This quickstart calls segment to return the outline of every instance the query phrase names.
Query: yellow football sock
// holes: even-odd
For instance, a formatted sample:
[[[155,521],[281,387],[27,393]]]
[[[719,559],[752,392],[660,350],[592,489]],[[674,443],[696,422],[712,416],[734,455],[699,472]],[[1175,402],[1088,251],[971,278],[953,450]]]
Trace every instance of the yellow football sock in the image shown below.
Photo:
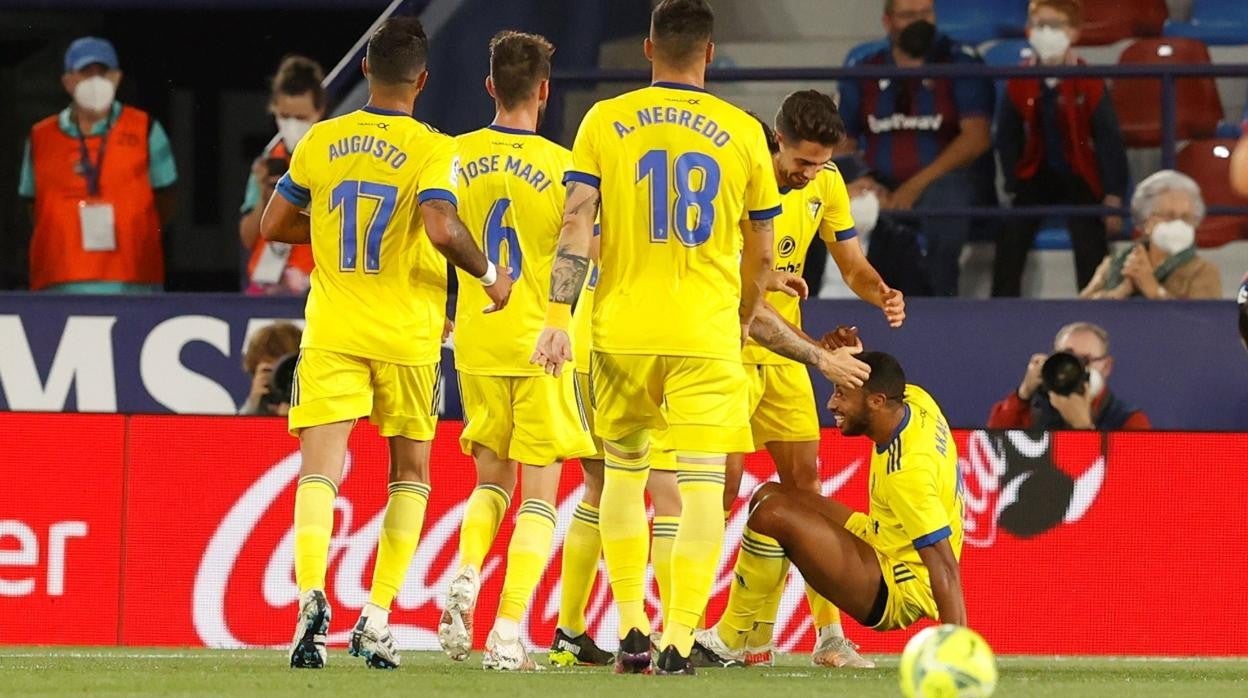
[[[300,477],[295,496],[294,527],[294,563],[296,580],[301,593],[314,589],[324,590],[328,558],[328,551],[334,523],[334,502],[337,492],[335,483],[325,476],[312,474]]]
[[[497,615],[502,618],[519,622],[522,618],[532,595],[546,567],[550,555],[557,518],[553,504],[540,499],[525,499],[519,508],[508,551],[506,573]]]
[[[722,549],[725,527],[722,505],[724,474],[721,468],[717,471],[678,471],[677,478],[682,504],[682,513],[672,552],[672,599],[669,604],[671,613],[669,621],[665,621],[663,638],[659,647],[673,645],[682,656],[689,656],[694,641],[693,634],[707,605]]]
[[[495,484],[485,483],[477,486],[471,494],[467,502],[461,526],[459,547],[461,562],[480,572],[486,556],[493,543],[500,525],[510,504],[510,495],[504,488]]]
[[[769,596],[783,583],[789,568],[789,562],[783,549],[775,539],[754,532],[746,527],[734,571],[734,580],[724,612],[716,626],[720,638],[733,650],[743,649],[756,618],[762,610]]]
[[[839,609],[829,601],[821,596],[811,587],[806,584],[806,594],[811,613],[814,627],[817,631],[834,624],[839,624],[841,620]]]
[[[662,621],[665,627],[668,623],[670,618],[672,549],[678,529],[680,516],[655,516],[652,525],[651,561],[659,593]]]
[[[644,497],[648,473],[648,436],[642,431],[628,439],[628,443],[608,444],[605,461],[603,491],[600,504],[600,529],[604,556],[619,616],[619,632],[622,639],[633,627],[649,635],[651,626],[646,612],[644,588],[649,536]],[[621,458],[620,452],[637,455]]]
[[[560,607],[557,626],[574,638],[586,631],[585,610],[597,576],[601,547],[598,508],[583,501],[577,505],[564,540],[561,567],[561,586]]]
[[[393,598],[398,594],[420,538],[431,488],[429,484],[409,481],[389,483],[389,498],[382,523],[369,602],[389,611]]]
[[[779,608],[787,582],[787,574],[770,593],[754,618],[753,626],[746,640],[746,647],[761,648],[771,645],[773,638],[774,627]]]

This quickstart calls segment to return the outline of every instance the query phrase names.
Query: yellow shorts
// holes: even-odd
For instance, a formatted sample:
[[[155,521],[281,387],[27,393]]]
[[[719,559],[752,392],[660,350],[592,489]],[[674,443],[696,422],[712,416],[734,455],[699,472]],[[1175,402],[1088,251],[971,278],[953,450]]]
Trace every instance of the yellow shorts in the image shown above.
[[[688,357],[611,354],[595,351],[591,355],[590,375],[595,407],[595,427],[598,437],[608,441],[622,438],[643,429],[663,433],[664,445],[671,450],[711,453],[749,452],[753,450],[747,405],[748,389],[744,368],[739,361]]]
[[[938,609],[931,590],[930,577],[924,565],[899,561],[876,549],[876,553],[888,594],[887,602],[881,619],[873,628],[880,631],[906,628],[922,618],[938,619]],[[845,528],[858,537],[874,547],[870,517],[860,512],[854,512],[846,522]]]
[[[383,437],[399,436],[420,441],[430,441],[434,436],[441,397],[439,364],[430,364],[417,366],[399,365],[325,350],[303,349],[297,364],[288,423],[290,433],[296,436],[304,428],[368,417]]]
[[[753,442],[759,449],[769,442],[790,442],[819,441],[820,429],[813,388],[808,370],[804,365],[791,362],[783,364],[746,364],[745,368],[749,382],[749,401]]]
[[[583,371],[578,368],[574,374],[574,381],[575,393],[578,405],[585,416],[594,451],[592,454],[585,454],[582,458],[601,460],[605,458],[602,443],[595,430],[594,411],[594,405],[589,374],[587,370]]]
[[[459,378],[465,425],[459,441],[465,455],[472,455],[473,444],[480,444],[502,457],[528,465],[542,466],[593,453],[593,447],[585,412],[575,392],[573,375],[569,371],[558,378],[546,375],[520,376],[491,376],[460,373]]]

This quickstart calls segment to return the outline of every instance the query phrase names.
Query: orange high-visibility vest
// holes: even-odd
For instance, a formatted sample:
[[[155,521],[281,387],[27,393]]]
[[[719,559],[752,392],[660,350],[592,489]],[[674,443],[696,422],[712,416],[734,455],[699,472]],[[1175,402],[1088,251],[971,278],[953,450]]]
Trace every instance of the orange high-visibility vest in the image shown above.
[[[311,244],[307,244],[291,245],[290,255],[287,260],[287,268],[297,268],[307,275],[311,274],[314,264]],[[262,255],[267,242],[262,238],[257,238],[253,246],[247,269],[249,280],[253,275],[256,267]],[[282,158],[290,162],[290,153],[283,142],[279,139],[275,145],[267,151],[266,157],[273,158]],[[268,201],[259,201],[256,207],[262,212]]]

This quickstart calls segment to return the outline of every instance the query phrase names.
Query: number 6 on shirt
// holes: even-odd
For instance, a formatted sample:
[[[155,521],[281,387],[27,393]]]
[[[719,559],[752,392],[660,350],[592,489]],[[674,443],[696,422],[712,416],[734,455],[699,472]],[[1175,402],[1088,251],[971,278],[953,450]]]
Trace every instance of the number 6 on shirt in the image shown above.
[[[340,248],[340,272],[353,272],[357,270],[359,249],[357,228],[358,202],[360,198],[375,199],[376,207],[370,219],[365,236],[365,249],[364,272],[377,274],[380,270],[380,254],[382,237],[391,221],[398,198],[398,188],[392,185],[356,180],[344,180],[331,191],[331,211],[342,208]]]
[[[671,167],[670,177],[674,180],[676,197],[669,205],[669,198],[672,188],[669,182],[669,154],[667,150],[654,149],[644,154],[639,161],[636,182],[649,178],[651,242],[667,242],[674,220],[674,233],[686,247],[694,247],[706,242],[711,234],[715,213],[712,203],[718,193],[720,178],[719,165],[711,156],[697,152],[686,152],[677,157]]]

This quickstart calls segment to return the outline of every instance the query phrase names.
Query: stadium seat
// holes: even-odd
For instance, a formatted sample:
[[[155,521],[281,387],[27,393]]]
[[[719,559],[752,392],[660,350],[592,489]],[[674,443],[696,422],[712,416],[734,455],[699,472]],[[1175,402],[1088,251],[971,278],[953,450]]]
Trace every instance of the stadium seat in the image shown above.
[[[856,45],[849,50],[844,61],[844,67],[850,67],[860,62],[866,57],[888,47],[890,43],[885,39],[877,39]]]
[[[1033,55],[1033,51],[1026,39],[1005,39],[995,43],[985,51],[981,52],[984,62],[991,66],[1018,66]],[[999,106],[1005,97],[1006,79],[996,79],[994,83],[996,95],[996,104]]]
[[[1027,0],[935,0],[935,6],[938,26],[941,31],[964,43],[974,46],[991,39],[1022,36],[1027,19]]]
[[[1112,97],[1126,144],[1131,147],[1155,147],[1161,143],[1161,80],[1157,78],[1122,78],[1115,80]],[[1213,136],[1224,114],[1214,78],[1185,78],[1176,80],[1177,111],[1176,116],[1177,138],[1181,140]],[[1193,39],[1176,38],[1139,39],[1125,48],[1118,62],[1122,65],[1209,64],[1211,59],[1205,45]]]
[[[1231,189],[1229,182],[1230,154],[1236,143],[1234,139],[1204,139],[1191,141],[1176,156],[1176,168],[1195,179],[1201,188],[1203,198],[1207,206],[1248,206],[1248,200],[1237,196]],[[1197,231],[1196,239],[1198,247],[1217,247],[1242,238],[1248,238],[1248,216],[1217,216],[1206,218]]]
[[[1084,4],[1085,16],[1080,38],[1080,45],[1100,46],[1131,38],[1159,36],[1168,17],[1168,9],[1164,0],[1087,0]]]
[[[1164,36],[1182,37],[1197,39],[1211,45],[1237,45],[1248,44],[1248,3],[1243,0],[1195,0],[1189,21],[1172,20],[1165,23]]]

